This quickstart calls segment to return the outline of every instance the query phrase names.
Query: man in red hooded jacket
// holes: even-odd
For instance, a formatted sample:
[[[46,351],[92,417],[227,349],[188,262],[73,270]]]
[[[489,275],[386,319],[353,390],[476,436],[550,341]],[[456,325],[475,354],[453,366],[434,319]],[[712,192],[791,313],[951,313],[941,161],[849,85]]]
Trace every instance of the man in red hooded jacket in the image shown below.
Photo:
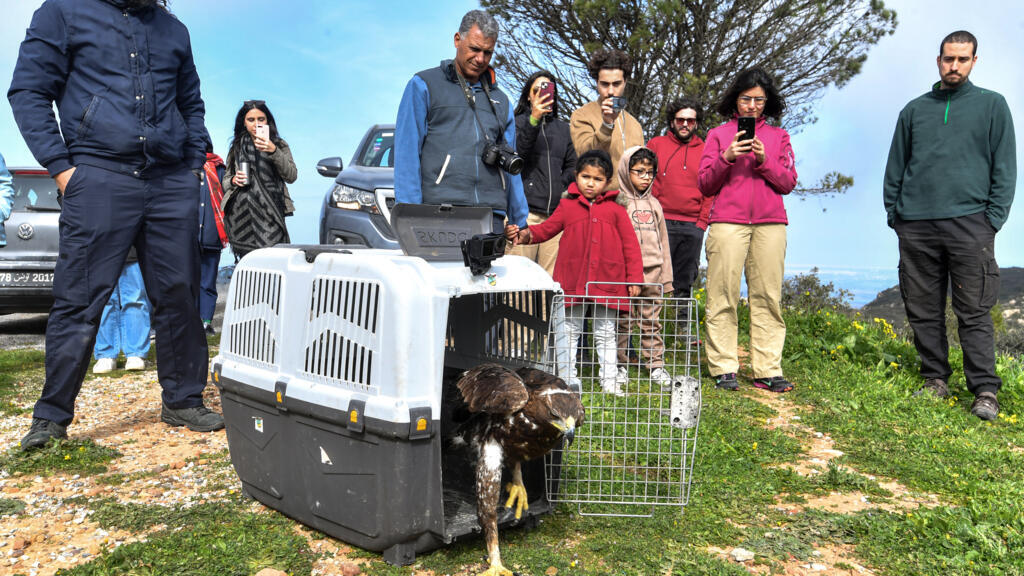
[[[646,145],[658,156],[658,170],[653,184],[652,193],[663,206],[672,261],[675,294],[680,297],[689,297],[692,284],[696,279],[704,233],[713,199],[702,195],[697,184],[698,169],[705,142],[696,134],[701,118],[700,106],[694,99],[680,97],[669,104],[666,113],[668,128],[665,134],[651,139]]]

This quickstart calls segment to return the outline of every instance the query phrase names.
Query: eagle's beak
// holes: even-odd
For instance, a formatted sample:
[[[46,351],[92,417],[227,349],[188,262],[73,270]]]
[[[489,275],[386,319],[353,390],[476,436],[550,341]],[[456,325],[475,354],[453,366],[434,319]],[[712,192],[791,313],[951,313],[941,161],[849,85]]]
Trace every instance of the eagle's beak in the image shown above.
[[[571,447],[574,439],[575,431],[575,420],[573,417],[569,417],[557,426],[563,431],[563,433],[567,440],[567,446]]]

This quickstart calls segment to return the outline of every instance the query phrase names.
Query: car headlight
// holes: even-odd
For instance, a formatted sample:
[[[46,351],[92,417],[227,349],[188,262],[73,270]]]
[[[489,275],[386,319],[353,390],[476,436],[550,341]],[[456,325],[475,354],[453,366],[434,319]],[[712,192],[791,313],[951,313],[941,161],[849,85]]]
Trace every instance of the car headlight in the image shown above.
[[[331,199],[335,206],[343,209],[369,211],[374,213],[378,212],[375,195],[373,192],[360,189],[336,183],[331,190]]]

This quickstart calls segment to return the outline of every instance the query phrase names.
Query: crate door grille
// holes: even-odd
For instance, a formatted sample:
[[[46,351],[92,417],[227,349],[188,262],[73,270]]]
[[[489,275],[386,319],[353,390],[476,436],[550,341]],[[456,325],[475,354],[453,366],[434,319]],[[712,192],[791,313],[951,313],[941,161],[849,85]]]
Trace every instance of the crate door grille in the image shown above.
[[[320,276],[313,280],[308,312],[310,320],[307,324],[304,339],[303,373],[316,382],[368,392],[373,387],[374,361],[379,358],[380,341],[378,330],[381,301],[381,287],[379,283]]]
[[[224,349],[224,354],[242,363],[264,368],[273,368],[278,360],[280,325],[280,311],[283,276],[278,272],[243,269],[236,272],[233,277],[235,288],[232,314],[228,340]]]
[[[468,369],[484,362],[494,362],[512,367],[519,366],[545,367],[549,362],[546,346],[550,321],[549,315],[554,295],[552,291],[518,291],[473,294],[456,298],[451,301],[445,339],[446,364]]]
[[[577,503],[582,515],[651,516],[656,506],[685,506],[688,502],[695,454],[700,406],[700,369],[697,308],[695,300],[687,298],[641,297],[622,300],[629,305],[630,312],[619,317],[618,326],[630,326],[629,348],[640,356],[640,365],[630,364],[628,382],[622,386],[622,395],[616,395],[612,386],[603,389],[595,337],[595,323],[607,316],[596,312],[592,305],[586,309],[554,306],[549,341],[554,351],[554,372],[581,391],[586,414],[584,424],[577,430],[573,446],[551,452],[546,459],[547,492],[550,501]],[[667,382],[656,381],[648,368],[649,359],[660,357],[670,378]],[[578,361],[576,345],[565,322],[582,318],[584,327]],[[637,325],[641,307],[647,307],[650,318],[657,312],[656,321]],[[664,341],[664,354],[656,343],[655,333]],[[642,329],[648,330],[648,338],[641,338]]]

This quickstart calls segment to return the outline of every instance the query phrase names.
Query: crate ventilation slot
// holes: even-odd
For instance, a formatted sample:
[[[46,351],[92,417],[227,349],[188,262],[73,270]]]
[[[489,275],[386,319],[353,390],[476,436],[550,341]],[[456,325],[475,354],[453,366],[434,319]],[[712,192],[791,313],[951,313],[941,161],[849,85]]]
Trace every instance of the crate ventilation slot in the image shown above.
[[[355,281],[326,277],[319,277],[313,280],[308,310],[310,318],[306,328],[303,372],[318,382],[360,390],[369,390],[372,384],[374,358],[379,353],[380,341],[378,333],[381,305],[381,285],[376,282]]]
[[[262,366],[274,366],[278,359],[278,337],[280,322],[281,296],[283,277],[280,273],[255,270],[239,270],[235,275],[234,307],[236,314],[232,320],[227,348],[227,353],[237,358]]]
[[[358,344],[336,333],[325,332],[305,350],[305,372],[335,380],[357,385],[370,385],[373,361],[373,352],[365,347]]]
[[[320,277],[315,280],[310,304],[311,318],[317,318],[325,314],[332,314],[350,322],[372,333],[376,333],[379,306],[380,288],[376,283],[359,282]]]

